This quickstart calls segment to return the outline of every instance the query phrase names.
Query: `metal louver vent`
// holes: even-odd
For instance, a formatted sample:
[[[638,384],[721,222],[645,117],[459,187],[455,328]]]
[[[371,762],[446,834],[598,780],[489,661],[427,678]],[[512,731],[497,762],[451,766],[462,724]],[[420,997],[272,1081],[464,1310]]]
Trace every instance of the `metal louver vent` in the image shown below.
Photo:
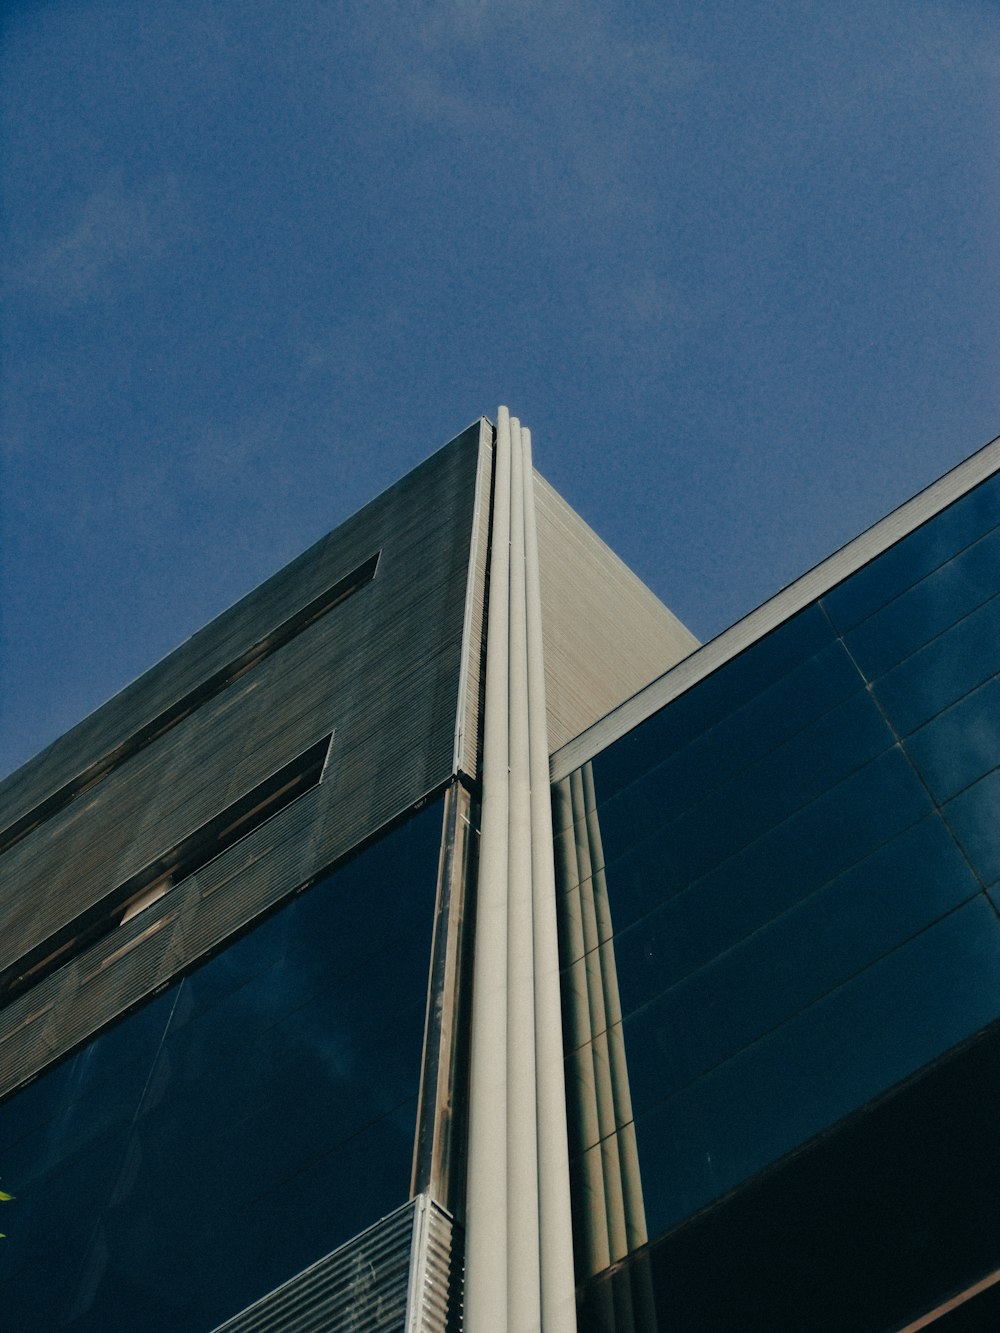
[[[215,1333],[320,1333],[460,1333],[462,1275],[459,1231],[448,1214],[425,1194],[413,1199],[220,1326]]]

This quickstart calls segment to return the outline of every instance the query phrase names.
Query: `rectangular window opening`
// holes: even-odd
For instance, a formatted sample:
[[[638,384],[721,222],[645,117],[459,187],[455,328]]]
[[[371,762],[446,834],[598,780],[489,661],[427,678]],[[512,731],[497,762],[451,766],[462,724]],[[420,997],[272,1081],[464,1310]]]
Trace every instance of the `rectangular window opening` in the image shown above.
[[[161,900],[175,887],[318,785],[325,769],[333,737],[331,732],[107,894],[104,898],[0,972],[0,1006],[8,1003],[103,938],[110,935]]]

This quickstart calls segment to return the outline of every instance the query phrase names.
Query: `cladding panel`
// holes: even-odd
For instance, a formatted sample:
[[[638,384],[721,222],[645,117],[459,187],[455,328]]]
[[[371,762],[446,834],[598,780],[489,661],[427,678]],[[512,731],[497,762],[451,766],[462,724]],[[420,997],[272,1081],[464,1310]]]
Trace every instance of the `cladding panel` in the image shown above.
[[[335,732],[324,781],[178,886],[164,900],[162,926],[151,933],[141,916],[22,996],[0,1018],[0,1087],[10,1088],[104,1024],[297,886],[308,882],[404,811],[447,782],[453,770],[470,553],[483,453],[477,422],[414,472],[195,637],[4,784],[6,824],[115,745],[287,617],[377,549],[382,551],[376,578],[17,843],[0,860],[0,951],[6,964],[34,947],[319,737]]]
[[[354,568],[382,544],[379,534],[394,534],[393,548],[402,558],[403,571],[414,556],[413,585],[418,573],[427,573],[427,552],[421,557],[411,548],[441,528],[463,549],[461,586],[464,592],[465,555],[468,549],[452,529],[461,508],[463,523],[471,522],[470,480],[476,466],[480,422],[476,422],[424,463],[186,641],[163,660],[0,784],[0,827],[4,827],[118,745],[244,651]],[[380,592],[375,600],[380,607],[402,593],[396,585],[392,593]],[[332,612],[335,623],[344,607]],[[380,569],[376,582],[383,582],[384,570]]]
[[[536,472],[535,477],[549,740],[550,751],[559,748],[698,647],[698,641]]]

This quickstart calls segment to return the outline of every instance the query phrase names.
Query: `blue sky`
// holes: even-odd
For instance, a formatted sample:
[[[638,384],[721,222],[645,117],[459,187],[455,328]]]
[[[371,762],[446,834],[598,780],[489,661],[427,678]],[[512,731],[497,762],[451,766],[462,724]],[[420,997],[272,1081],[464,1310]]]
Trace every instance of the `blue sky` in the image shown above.
[[[480,414],[505,401],[532,428],[540,470],[702,639],[710,637],[1000,431],[998,186],[1000,9],[977,0],[592,2],[312,0],[7,0],[4,23],[3,138],[2,772],[18,765]]]

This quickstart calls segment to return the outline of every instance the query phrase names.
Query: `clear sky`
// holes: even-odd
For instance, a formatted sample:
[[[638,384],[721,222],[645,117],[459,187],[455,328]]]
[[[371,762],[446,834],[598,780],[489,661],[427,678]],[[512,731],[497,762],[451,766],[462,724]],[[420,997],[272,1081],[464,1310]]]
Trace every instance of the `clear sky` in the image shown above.
[[[993,0],[550,0],[155,0],[6,0],[3,22],[2,772],[19,764],[475,418],[504,402],[532,428],[539,469],[701,638],[708,638],[1000,432],[1000,106],[1000,9]]]

